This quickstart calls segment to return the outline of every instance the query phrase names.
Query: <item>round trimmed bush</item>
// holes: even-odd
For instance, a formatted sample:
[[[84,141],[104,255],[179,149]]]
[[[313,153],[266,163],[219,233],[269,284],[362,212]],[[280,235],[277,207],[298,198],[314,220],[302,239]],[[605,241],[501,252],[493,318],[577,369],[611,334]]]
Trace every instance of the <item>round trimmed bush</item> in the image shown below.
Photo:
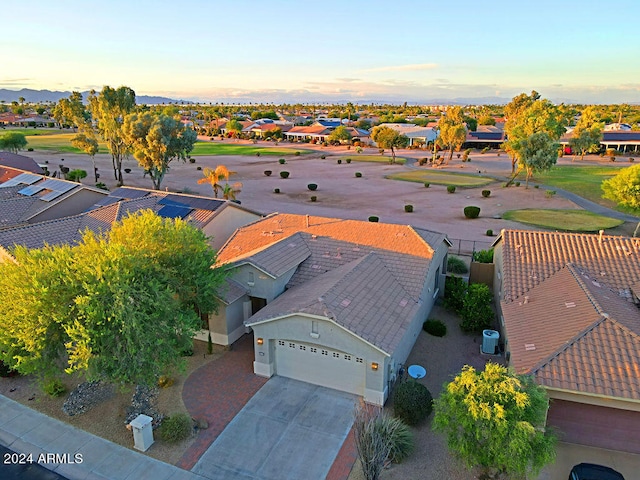
[[[478,217],[480,213],[480,208],[476,206],[468,206],[464,208],[464,214],[466,218],[470,219],[474,219]]]
[[[279,194],[280,192],[280,188],[275,188],[274,191],[274,193]]]
[[[404,210],[406,213],[410,213],[413,212],[413,205],[409,204],[408,204],[404,206]]]
[[[482,195],[484,198],[488,198],[490,196],[491,192],[490,190],[482,190]]]
[[[285,171],[281,171],[280,174],[281,178],[285,179],[289,177],[290,173],[291,172]]]
[[[202,169],[202,167],[200,166],[198,166],[196,167],[198,171],[201,171]]]
[[[265,170],[264,173],[265,176],[271,176],[272,172],[271,170]]]
[[[260,153],[259,151],[254,154],[259,157],[260,155],[261,157],[261,151]]]
[[[468,268],[465,262],[461,259],[457,257],[453,256],[448,256],[447,263],[447,272],[458,274],[463,274],[468,272]]]
[[[326,154],[325,156],[324,154],[319,157],[322,159],[326,159]]]
[[[342,160],[341,159],[337,159],[337,164],[342,164]]]
[[[424,322],[423,326],[423,330],[433,336],[442,337],[446,335],[447,329],[446,325],[442,321],[435,319],[429,319]]]
[[[279,164],[285,164],[286,162],[287,161],[283,158],[282,158],[278,160]]]
[[[493,236],[493,231],[492,229],[488,229],[486,232],[486,236],[491,236],[489,237]]]
[[[345,160],[347,164],[350,164],[352,160],[350,159],[352,158],[348,158]]]
[[[416,425],[423,421],[431,414],[433,407],[433,399],[427,387],[413,380],[409,380],[399,385],[396,389],[393,400],[394,416],[401,419],[402,421],[411,426]]]
[[[454,185],[448,185],[447,188],[447,192],[451,194],[455,192],[456,188]]]
[[[426,182],[424,184],[425,188],[429,188],[430,187],[430,183]]]
[[[379,221],[379,217],[377,216],[369,216],[368,219],[369,222],[377,222]]]
[[[355,172],[355,176],[356,178],[360,178],[362,177],[362,173],[360,172]]]
[[[193,164],[196,163],[196,159],[193,157],[189,157],[189,162]],[[258,155],[259,157],[259,152],[257,153]]]
[[[519,187],[521,183],[518,181],[516,183],[515,181],[515,186],[518,187]]]
[[[310,198],[311,202],[316,202],[317,200],[317,196],[311,196]]]
[[[293,154],[296,156],[300,156],[301,153],[298,151],[297,151]]]
[[[175,443],[189,438],[193,432],[193,422],[190,416],[185,413],[179,413],[165,418],[159,428],[160,435],[163,440],[170,443]]]
[[[307,186],[310,191],[314,191],[317,190],[318,185],[314,183],[311,183],[307,185]]]

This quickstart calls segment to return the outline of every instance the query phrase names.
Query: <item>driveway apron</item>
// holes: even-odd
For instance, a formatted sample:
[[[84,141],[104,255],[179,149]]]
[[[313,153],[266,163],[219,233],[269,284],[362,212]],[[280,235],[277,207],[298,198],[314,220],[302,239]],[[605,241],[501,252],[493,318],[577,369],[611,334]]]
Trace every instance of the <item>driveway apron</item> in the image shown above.
[[[304,480],[325,479],[352,426],[354,406],[357,400],[356,396],[290,379],[276,376],[270,379],[241,410],[198,461],[191,471],[208,479],[279,479]]]

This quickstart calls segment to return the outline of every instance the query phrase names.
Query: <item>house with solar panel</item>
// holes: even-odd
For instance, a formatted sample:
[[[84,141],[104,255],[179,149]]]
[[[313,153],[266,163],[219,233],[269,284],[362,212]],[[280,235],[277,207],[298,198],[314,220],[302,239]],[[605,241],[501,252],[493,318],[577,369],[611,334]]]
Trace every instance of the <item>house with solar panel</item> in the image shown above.
[[[86,210],[107,196],[105,191],[78,183],[49,177],[41,174],[0,165],[0,229],[35,223],[78,214]]]

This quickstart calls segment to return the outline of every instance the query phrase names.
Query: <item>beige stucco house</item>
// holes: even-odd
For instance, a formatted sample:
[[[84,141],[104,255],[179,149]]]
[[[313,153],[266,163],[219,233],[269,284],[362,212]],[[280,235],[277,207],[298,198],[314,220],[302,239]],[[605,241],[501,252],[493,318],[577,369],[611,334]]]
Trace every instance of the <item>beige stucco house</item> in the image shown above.
[[[436,298],[443,293],[444,277],[449,242],[445,235],[409,226],[290,214],[274,214],[238,230],[220,251],[219,260],[230,269],[230,278],[223,299],[224,307],[210,319],[211,330],[216,333],[225,332],[230,343],[250,329],[254,332],[255,352],[254,373],[266,377],[280,375],[360,395],[368,402],[382,406],[387,398],[390,385],[408,356]]]
[[[495,242],[494,258],[495,268],[494,287],[499,313],[506,357],[509,363],[517,372],[530,374],[547,389],[551,401],[547,424],[557,428],[563,441],[638,454],[640,452],[640,356],[640,239],[620,236],[532,231],[503,230]]]

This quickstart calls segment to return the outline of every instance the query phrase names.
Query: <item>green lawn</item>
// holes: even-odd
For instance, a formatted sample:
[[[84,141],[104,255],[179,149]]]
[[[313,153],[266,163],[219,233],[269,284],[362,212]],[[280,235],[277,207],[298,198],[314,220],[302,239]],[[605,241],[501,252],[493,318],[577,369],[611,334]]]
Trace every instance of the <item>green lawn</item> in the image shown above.
[[[591,212],[583,210],[538,209],[523,209],[521,210],[513,210],[505,212],[502,217],[504,219],[555,230],[559,230],[585,232],[593,232],[603,229],[612,228],[621,225],[623,221],[595,214]]]
[[[453,185],[457,187],[478,187],[487,185],[496,181],[490,177],[475,176],[448,172],[419,170],[392,174],[385,177],[390,179],[432,184],[441,185]]]
[[[36,136],[51,135],[60,134],[64,132],[64,131],[57,128],[11,128],[9,129],[0,129],[0,136],[5,133],[12,132],[21,133],[26,136]]]
[[[548,172],[534,174],[533,181],[560,188],[576,194],[598,204],[624,212],[636,215],[640,213],[629,208],[619,207],[613,202],[602,198],[602,194],[601,185],[603,181],[617,174],[622,167],[627,167],[631,164],[626,164],[615,167],[586,165],[555,166]]]
[[[392,158],[391,156],[375,155],[363,155],[355,153],[352,155],[347,155],[336,157],[344,161],[348,158],[355,162],[357,161],[364,162],[371,162],[384,163],[389,164]],[[402,157],[396,157],[395,164],[406,164],[406,159]]]
[[[83,151],[71,145],[71,139],[76,133],[64,133],[62,134],[45,135],[31,136],[27,138],[28,143],[26,148],[33,148],[37,150],[53,151],[63,153],[83,153]],[[98,153],[109,153],[105,144],[100,141]]]
[[[280,156],[295,155],[296,150],[302,155],[309,153],[313,153],[313,151],[304,149],[283,147],[270,147],[266,148],[255,145],[239,145],[217,142],[197,142],[195,145],[191,155],[195,156],[204,155],[255,155],[259,152],[262,155]]]

